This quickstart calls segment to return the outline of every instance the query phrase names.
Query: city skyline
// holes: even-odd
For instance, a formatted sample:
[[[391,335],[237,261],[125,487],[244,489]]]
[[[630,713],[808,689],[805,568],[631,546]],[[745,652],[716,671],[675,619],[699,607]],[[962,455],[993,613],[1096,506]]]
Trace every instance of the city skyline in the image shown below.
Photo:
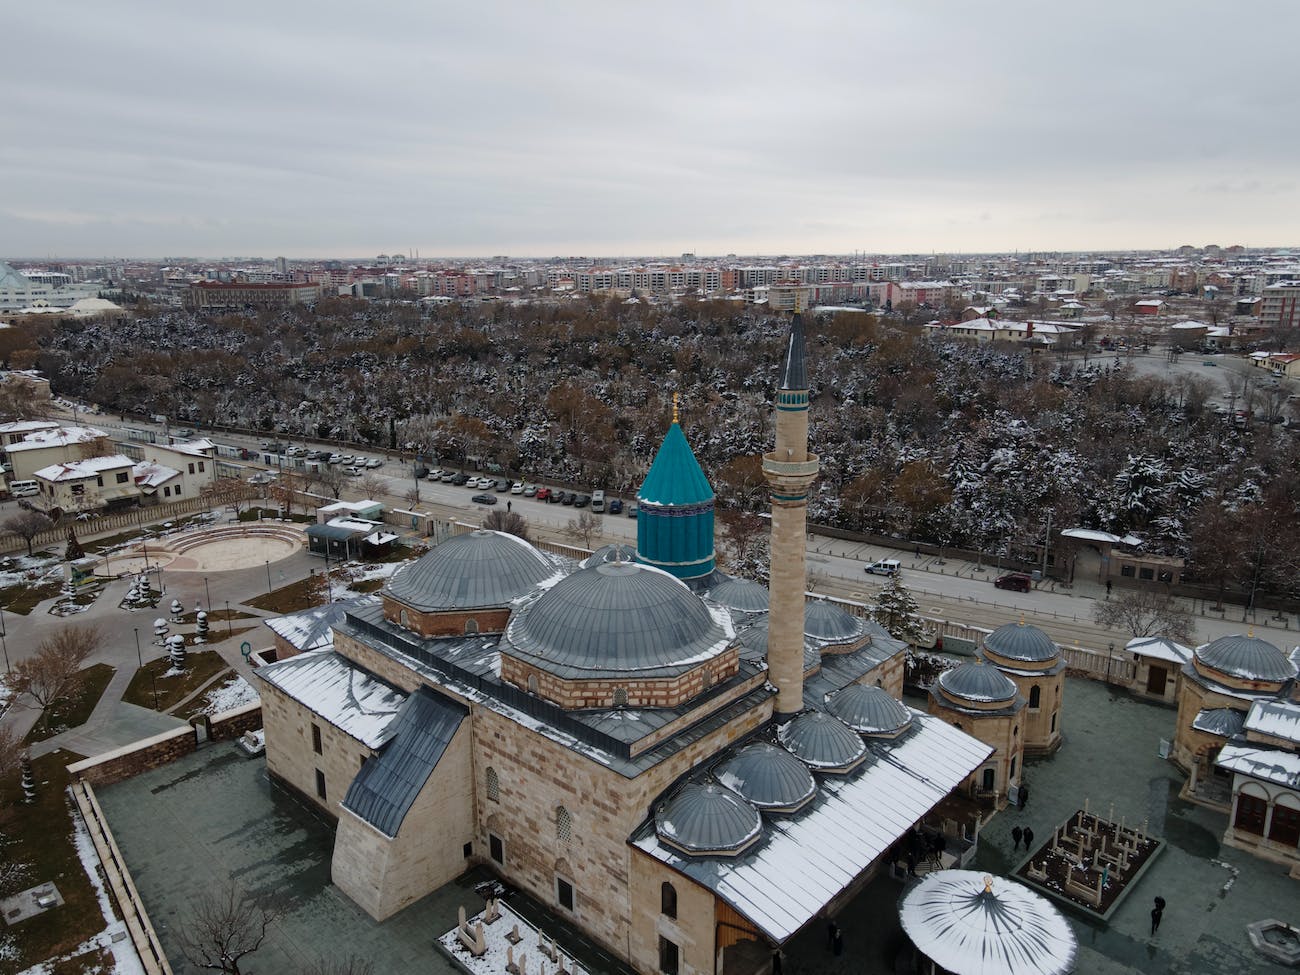
[[[11,190],[0,209],[0,254],[218,258],[252,254],[310,259],[393,252],[478,259],[496,256],[984,253],[1169,249],[1185,244],[1292,246],[1300,188],[1293,171],[1300,135],[1289,125],[1287,41],[1300,21],[1293,4],[1266,1],[1226,23],[1217,7],[1160,0],[1136,7],[1109,2],[1078,12],[1013,1],[972,8],[933,3],[891,4],[860,10],[827,4],[799,8],[658,6],[652,11],[577,3],[557,8],[392,6],[362,22],[348,8],[323,4],[312,19],[235,3],[220,20],[181,8],[78,5],[60,21],[28,7],[7,15],[14,44],[0,72],[13,96],[0,107],[0,123],[12,137],[0,152],[0,173]]]

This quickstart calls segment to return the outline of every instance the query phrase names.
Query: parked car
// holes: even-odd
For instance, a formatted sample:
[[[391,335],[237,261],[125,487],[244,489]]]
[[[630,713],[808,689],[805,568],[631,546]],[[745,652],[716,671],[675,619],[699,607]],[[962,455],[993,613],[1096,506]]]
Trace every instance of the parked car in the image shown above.
[[[443,474],[443,472],[436,469],[430,471],[427,475],[427,480],[434,482],[440,482]]]
[[[550,491],[546,500],[551,504],[555,504],[561,502],[563,492],[557,489]]]
[[[472,502],[487,505],[494,505],[498,502],[496,496],[492,494],[482,493],[476,495],[472,498]]]
[[[523,495],[525,486],[522,482],[516,482],[510,489],[510,494],[518,496]]]
[[[450,483],[456,486],[465,486],[469,479],[467,474],[462,473],[457,473],[453,475]]]
[[[894,576],[898,574],[901,568],[901,564],[899,560],[895,559],[883,559],[875,562],[865,567],[864,571],[869,574],[889,576]]]
[[[363,475],[363,468],[356,466],[348,466],[344,468],[344,474],[349,476],[360,477]]]
[[[538,489],[535,484],[528,484],[523,485],[521,493],[526,497],[536,497]]]
[[[494,488],[498,493],[508,492],[511,487],[511,481],[508,479],[499,479],[495,481]]]
[[[575,503],[575,493],[567,491],[562,491],[560,494],[560,502],[562,505],[571,506]]]
[[[343,455],[335,453],[330,455],[327,459],[328,463],[333,465],[342,463],[344,459]]]
[[[591,504],[593,512],[603,512],[605,509],[605,493],[601,490],[595,490],[591,497]]]
[[[451,483],[455,480],[457,473],[450,470],[442,472],[440,480],[445,483]]]
[[[366,467],[369,469],[377,469],[383,466],[384,460],[373,458],[366,461]]]
[[[994,582],[995,587],[1003,589],[1029,593],[1032,588],[1032,578],[1024,573],[1008,573],[998,577]]]
[[[535,489],[535,496],[538,501],[547,501],[551,498],[552,492],[549,488],[543,486]]]
[[[637,518],[639,511],[639,507],[635,504],[630,504],[626,509],[626,516],[630,518]]]
[[[623,513],[623,502],[619,499],[615,498],[610,500],[608,503],[608,510],[610,514],[617,515]]]
[[[580,493],[575,496],[573,503],[575,507],[582,508],[587,506],[591,501],[591,496],[584,493]]]

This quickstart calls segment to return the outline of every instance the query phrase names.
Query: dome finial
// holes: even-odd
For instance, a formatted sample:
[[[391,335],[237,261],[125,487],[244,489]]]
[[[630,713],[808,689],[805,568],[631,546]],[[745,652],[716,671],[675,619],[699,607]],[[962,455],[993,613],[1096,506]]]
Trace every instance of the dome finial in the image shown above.
[[[1250,638],[1253,638],[1253,626],[1249,627],[1248,628],[1247,636]]]
[[[1024,627],[1025,623],[1025,617],[1022,611],[1019,618],[1019,625]]]
[[[672,424],[679,424],[679,393],[674,391],[673,398],[673,409]]]
[[[984,891],[987,895],[992,893],[993,877],[989,874],[983,875]]]

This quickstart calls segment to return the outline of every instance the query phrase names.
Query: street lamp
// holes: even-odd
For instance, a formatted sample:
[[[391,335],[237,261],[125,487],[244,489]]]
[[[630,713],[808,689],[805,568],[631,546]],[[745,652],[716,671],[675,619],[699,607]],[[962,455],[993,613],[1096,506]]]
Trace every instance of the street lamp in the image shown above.
[[[4,622],[3,613],[3,606],[0,604],[0,647],[3,647],[6,673],[12,673],[12,669],[10,663],[7,651],[7,647],[6,634],[7,628]]]
[[[204,576],[204,580],[206,601],[205,605],[211,610],[212,606],[208,584],[208,577]]]
[[[225,603],[227,623],[228,623],[228,638],[233,637],[233,632],[229,607],[229,602],[227,599]]]
[[[133,628],[135,639],[139,669],[143,669],[142,655],[140,645],[138,628]],[[156,684],[156,674],[151,673],[152,686],[155,710],[158,710],[158,700]]]
[[[267,577],[268,587],[268,594],[272,593],[272,584],[271,575],[269,567],[269,560],[265,560],[265,565]]]

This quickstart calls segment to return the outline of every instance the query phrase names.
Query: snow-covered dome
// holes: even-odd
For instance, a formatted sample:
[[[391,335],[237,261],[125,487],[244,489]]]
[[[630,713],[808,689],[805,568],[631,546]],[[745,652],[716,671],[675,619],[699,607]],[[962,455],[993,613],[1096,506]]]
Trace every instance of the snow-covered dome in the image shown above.
[[[487,530],[477,530],[447,539],[415,562],[395,574],[382,592],[403,604],[422,612],[509,606],[513,601],[556,573],[555,567],[529,543],[511,534]]]
[[[517,610],[508,627],[500,649],[565,678],[644,676],[668,676],[678,674],[724,651],[731,637],[687,585],[665,572],[638,563],[604,562],[587,569],[579,569]]]
[[[944,870],[927,874],[904,893],[899,908],[901,925],[916,948],[935,964],[956,975],[1065,975],[1074,971],[1079,949],[1073,927],[1048,899],[1020,883],[967,870]]]
[[[881,687],[871,685],[853,684],[831,695],[827,702],[828,709],[858,734],[892,736],[906,729],[911,723],[913,716],[911,710],[890,695]]]
[[[842,721],[827,713],[815,710],[802,712],[778,729],[778,739],[782,745],[807,765],[819,771],[834,772],[845,772],[856,766],[866,753],[866,746],[862,739]]]
[[[1013,681],[992,665],[980,662],[968,662],[946,671],[938,679],[939,688],[951,696],[981,703],[1011,702],[1016,697],[1017,689]]]
[[[757,809],[736,792],[715,783],[689,783],[656,812],[656,832],[664,842],[688,854],[737,855],[752,845],[761,836],[762,820]]]
[[[630,562],[636,561],[637,555],[635,547],[624,543],[610,543],[597,549],[589,556],[578,564],[580,568],[590,568],[602,562],[613,562],[617,561]]]
[[[1037,627],[1020,622],[1005,624],[986,636],[984,643],[986,648],[1000,657],[1014,661],[1035,662],[1053,661],[1059,657],[1059,649],[1045,632]]]
[[[816,786],[814,778],[806,765],[789,752],[768,742],[758,742],[743,747],[718,767],[716,774],[719,781],[761,810],[792,812],[802,807],[815,794]]]
[[[867,632],[863,620],[850,614],[838,606],[823,599],[816,599],[805,606],[804,635],[826,643],[849,643],[859,639]]]
[[[1219,638],[1194,650],[1196,660],[1203,665],[1236,678],[1249,681],[1282,682],[1295,677],[1297,673],[1296,667],[1281,650],[1269,642],[1250,635],[1233,634]]]
[[[769,605],[769,593],[766,587],[753,581],[737,577],[727,577],[709,591],[708,596],[716,603],[734,611],[750,613],[767,612]]]

